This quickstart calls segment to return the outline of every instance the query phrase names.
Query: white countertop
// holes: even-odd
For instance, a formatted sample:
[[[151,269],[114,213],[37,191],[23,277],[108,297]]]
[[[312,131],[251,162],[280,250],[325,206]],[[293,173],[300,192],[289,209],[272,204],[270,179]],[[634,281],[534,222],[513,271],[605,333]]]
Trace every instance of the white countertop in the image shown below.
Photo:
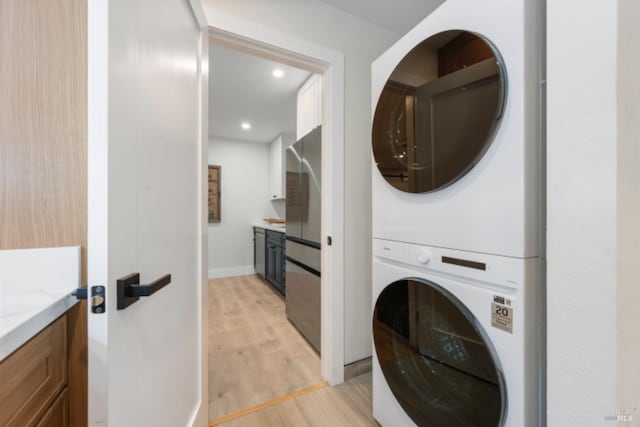
[[[0,362],[78,302],[70,293],[79,286],[80,266],[80,247],[67,247],[63,248],[53,248],[0,251]]]
[[[77,299],[69,294],[69,290],[41,290],[1,296],[0,305],[0,362],[8,356],[77,303]]]
[[[285,224],[271,224],[267,222],[262,220],[257,220],[259,221],[255,221],[252,225],[255,227],[257,227],[283,233],[286,233],[286,228]]]

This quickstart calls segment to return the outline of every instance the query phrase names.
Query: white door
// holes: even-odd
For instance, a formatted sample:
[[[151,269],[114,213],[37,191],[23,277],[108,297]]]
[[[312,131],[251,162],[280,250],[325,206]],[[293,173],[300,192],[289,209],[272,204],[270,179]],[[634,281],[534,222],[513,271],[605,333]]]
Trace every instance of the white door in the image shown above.
[[[206,359],[203,355],[203,295],[205,250],[202,243],[206,237],[204,177],[205,157],[203,111],[206,67],[200,67],[206,59],[206,33],[201,11],[187,0],[90,0],[88,4],[88,73],[89,79],[88,120],[88,281],[92,294],[100,284],[106,288],[105,308],[98,313],[89,308],[88,321],[89,347],[89,424],[119,427],[205,425],[207,398],[202,379],[206,372]],[[170,283],[148,296],[143,296],[124,309],[118,309],[117,280],[133,273],[140,273],[140,284],[148,284],[166,275],[171,274]],[[122,292],[129,294],[146,289],[133,287]]]

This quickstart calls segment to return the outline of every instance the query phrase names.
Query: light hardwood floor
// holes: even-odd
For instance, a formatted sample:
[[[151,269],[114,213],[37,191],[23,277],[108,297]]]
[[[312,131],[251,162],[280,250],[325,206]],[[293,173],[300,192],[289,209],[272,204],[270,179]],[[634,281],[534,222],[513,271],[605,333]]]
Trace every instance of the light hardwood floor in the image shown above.
[[[369,373],[351,380],[336,387],[328,386],[279,403],[219,425],[221,427],[261,427],[280,426],[303,427],[307,426],[320,427],[334,427],[343,426],[347,427],[372,426],[378,425],[372,417],[371,400],[371,374]]]
[[[286,318],[284,300],[256,275],[209,280],[209,419],[213,420],[271,400],[322,382],[320,362],[319,358]]]

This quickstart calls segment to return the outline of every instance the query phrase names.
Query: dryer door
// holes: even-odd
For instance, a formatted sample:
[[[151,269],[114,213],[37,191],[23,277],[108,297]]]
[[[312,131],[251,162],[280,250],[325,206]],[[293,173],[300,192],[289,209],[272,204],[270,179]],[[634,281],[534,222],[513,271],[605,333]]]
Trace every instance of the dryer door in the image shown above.
[[[434,283],[416,279],[408,279],[395,282],[386,287],[379,296],[375,306],[373,322],[374,343],[378,360],[387,384],[403,409],[418,426],[431,427],[451,426],[464,427],[499,427],[506,413],[506,389],[501,367],[495,351],[480,324],[456,297]]]
[[[372,146],[377,168],[388,183],[404,192],[421,193],[434,191],[450,185],[466,174],[481,158],[491,144],[501,118],[505,99],[505,71],[499,55],[489,42],[478,35],[464,31],[447,31],[431,36],[408,53],[392,72],[378,99],[373,123]]]

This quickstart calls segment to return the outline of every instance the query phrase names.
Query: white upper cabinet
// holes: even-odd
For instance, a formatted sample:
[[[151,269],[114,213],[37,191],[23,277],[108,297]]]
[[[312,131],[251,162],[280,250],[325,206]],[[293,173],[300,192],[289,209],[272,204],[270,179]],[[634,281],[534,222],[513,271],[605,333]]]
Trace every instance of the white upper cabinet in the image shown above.
[[[271,200],[275,200],[284,199],[286,196],[286,171],[285,156],[287,148],[292,145],[295,141],[292,135],[280,134],[270,145],[270,196]]]
[[[297,95],[297,131],[296,139],[300,139],[316,127],[321,124],[321,105],[322,83],[322,76],[314,73],[300,88]]]

